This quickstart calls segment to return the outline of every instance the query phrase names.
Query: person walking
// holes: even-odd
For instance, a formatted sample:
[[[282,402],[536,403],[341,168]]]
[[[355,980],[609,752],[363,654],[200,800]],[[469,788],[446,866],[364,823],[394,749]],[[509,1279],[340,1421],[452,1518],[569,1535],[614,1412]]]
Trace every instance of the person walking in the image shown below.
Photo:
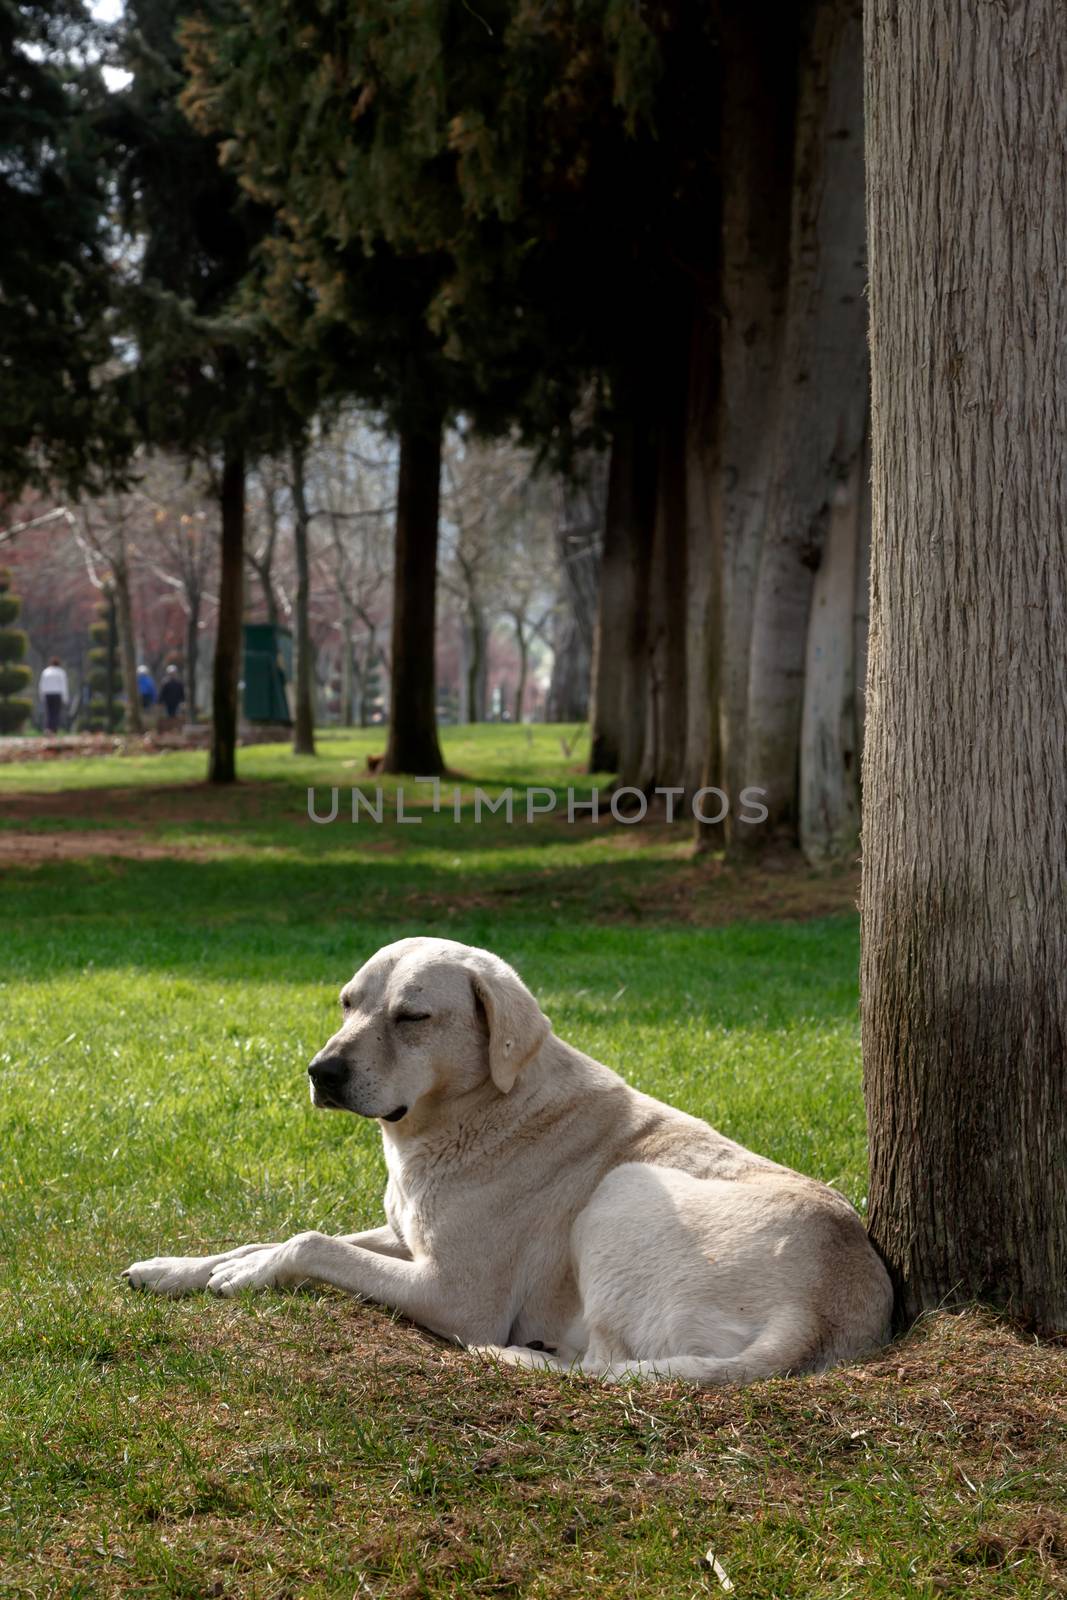
[[[148,711],[156,702],[157,694],[155,682],[151,673],[146,665],[142,664],[137,667],[137,687],[143,710]]]
[[[177,720],[180,709],[185,700],[185,690],[176,665],[172,663],[167,666],[163,683],[159,692],[160,702],[165,712],[168,725],[173,725]]]
[[[40,676],[38,690],[44,711],[46,729],[49,734],[55,734],[59,731],[64,709],[69,702],[69,687],[67,675],[58,657],[52,657]]]

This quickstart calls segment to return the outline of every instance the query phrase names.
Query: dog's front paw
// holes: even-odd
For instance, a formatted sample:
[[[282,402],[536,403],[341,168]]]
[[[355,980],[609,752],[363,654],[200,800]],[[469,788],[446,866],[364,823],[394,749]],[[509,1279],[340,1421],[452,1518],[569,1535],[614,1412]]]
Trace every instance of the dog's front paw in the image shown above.
[[[204,1290],[207,1286],[214,1266],[214,1258],[182,1257],[159,1257],[133,1263],[121,1275],[132,1288],[173,1297]]]
[[[488,1362],[522,1367],[534,1370],[565,1370],[569,1365],[568,1361],[558,1355],[554,1349],[547,1349],[539,1342],[533,1346],[468,1346],[470,1352]]]
[[[281,1253],[279,1247],[267,1247],[262,1250],[249,1253],[237,1259],[219,1263],[210,1274],[206,1286],[210,1292],[223,1297],[232,1297],[244,1289],[273,1287],[281,1281],[279,1257]]]

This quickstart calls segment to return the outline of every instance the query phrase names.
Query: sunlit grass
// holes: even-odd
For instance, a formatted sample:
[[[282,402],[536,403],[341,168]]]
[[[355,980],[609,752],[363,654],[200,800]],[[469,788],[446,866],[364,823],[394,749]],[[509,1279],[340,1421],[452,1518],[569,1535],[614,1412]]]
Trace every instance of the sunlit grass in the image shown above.
[[[776,922],[775,908],[823,890],[801,874],[767,884],[691,860],[687,830],[471,822],[470,784],[583,784],[573,729],[446,730],[447,757],[468,779],[463,823],[424,810],[422,823],[317,827],[306,816],[306,784],[375,785],[362,771],[381,733],[327,736],[314,763],[263,745],[240,753],[245,782],[220,797],[202,786],[200,754],[0,769],[11,818],[18,830],[138,834],[168,844],[165,859],[73,858],[5,873],[0,1052],[0,1595],[300,1597],[525,1594],[681,1597],[719,1589],[698,1561],[713,1546],[741,1596],[1039,1596],[1049,1593],[1048,1519],[1064,1489],[1062,1424],[1049,1357],[1002,1338],[893,1352],[881,1371],[759,1386],[740,1395],[601,1391],[591,1384],[496,1374],[333,1292],[170,1304],[132,1296],[115,1276],[135,1256],[358,1227],[379,1220],[384,1176],[376,1125],[309,1107],[305,1062],[335,1026],[337,987],[381,942],[426,930],[490,946],[519,966],[562,1034],[649,1091],[710,1119],[734,1138],[834,1183],[862,1207],[867,1181],[858,1042],[855,915]]]

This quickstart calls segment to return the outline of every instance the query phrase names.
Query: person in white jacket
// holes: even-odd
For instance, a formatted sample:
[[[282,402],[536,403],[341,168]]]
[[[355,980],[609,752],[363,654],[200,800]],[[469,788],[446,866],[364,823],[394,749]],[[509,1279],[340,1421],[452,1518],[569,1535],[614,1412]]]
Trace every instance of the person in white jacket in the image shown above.
[[[67,675],[58,657],[53,657],[41,673],[38,688],[40,697],[44,707],[47,731],[53,735],[59,731],[63,711],[69,702],[69,687]]]

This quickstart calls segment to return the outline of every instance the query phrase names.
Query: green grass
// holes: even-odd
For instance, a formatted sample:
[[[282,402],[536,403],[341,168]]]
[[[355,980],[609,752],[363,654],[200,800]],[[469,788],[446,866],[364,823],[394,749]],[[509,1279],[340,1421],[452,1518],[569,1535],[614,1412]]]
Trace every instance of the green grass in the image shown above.
[[[95,852],[5,871],[0,1053],[0,1596],[308,1596],[683,1596],[723,1592],[699,1560],[712,1547],[739,1596],[1047,1596],[1062,1581],[1064,1441],[1055,1356],[978,1317],[937,1319],[868,1368],[741,1391],[604,1390],[587,1381],[497,1372],[333,1291],[170,1304],[133,1296],[115,1280],[126,1261],[160,1251],[191,1252],[311,1228],[345,1232],[379,1220],[383,1170],[376,1127],[308,1106],[304,1064],[334,1026],[337,987],[379,943],[421,930],[486,944],[519,965],[562,1034],[648,1090],[709,1118],[735,1138],[830,1181],[863,1205],[865,1156],[856,1010],[857,929],[854,914],[796,919],[828,904],[826,882],[795,871],[768,882],[691,861],[685,828],[470,822],[470,784],[581,784],[573,730],[455,730],[445,753],[467,780],[465,822],[427,812],[417,827],[308,823],[307,783],[374,786],[361,769],[382,735],[333,735],[312,763],[273,746],[241,752],[242,785],[220,796],[201,787],[202,754],[0,767],[0,804],[20,845],[93,835]],[[165,846],[163,858],[131,859],[134,840]]]
[[[538,725],[513,728],[488,726],[443,728],[444,751],[451,770],[477,781],[521,784],[578,782],[588,743],[578,725]],[[205,775],[207,761],[201,749],[115,758],[87,757],[56,759],[28,764],[0,764],[0,793],[42,792],[119,786],[154,788],[161,784],[200,782]],[[241,778],[279,783],[288,788],[333,783],[373,785],[365,770],[367,755],[384,751],[387,733],[381,728],[361,730],[318,730],[316,758],[295,757],[287,743],[253,745],[238,752]]]

